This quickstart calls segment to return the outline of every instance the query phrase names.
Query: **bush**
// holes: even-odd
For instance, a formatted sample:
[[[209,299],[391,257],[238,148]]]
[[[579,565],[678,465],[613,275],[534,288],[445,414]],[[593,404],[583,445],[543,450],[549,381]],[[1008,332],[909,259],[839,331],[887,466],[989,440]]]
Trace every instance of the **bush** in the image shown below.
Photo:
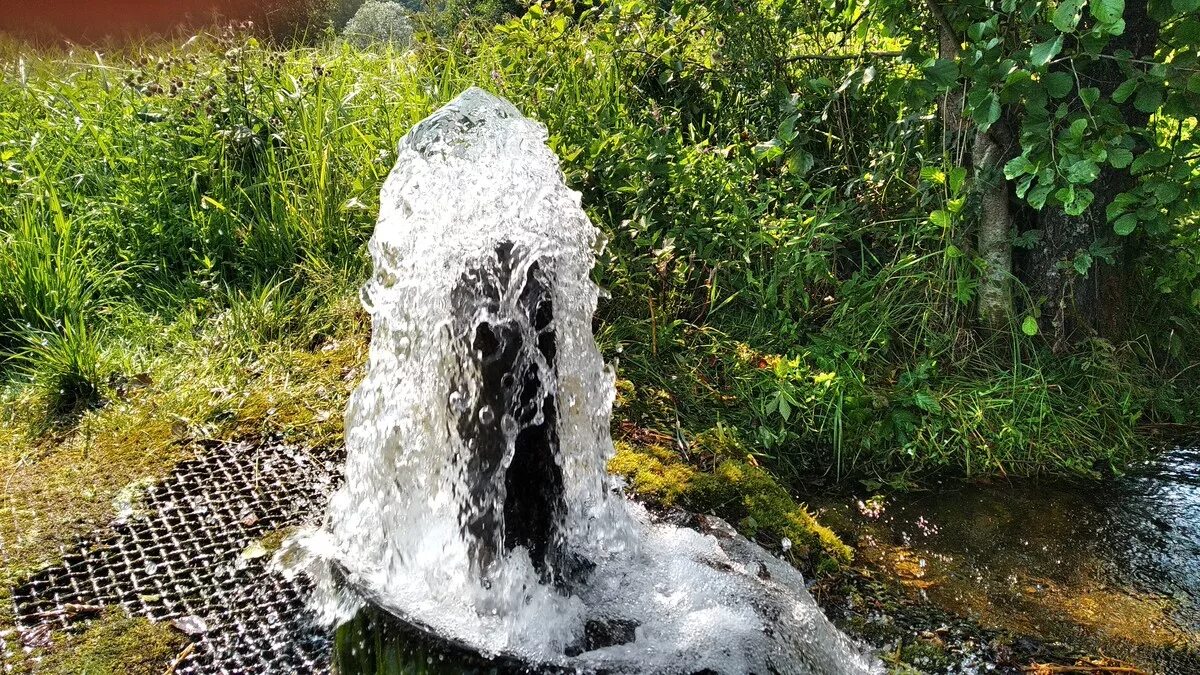
[[[369,0],[362,5],[348,22],[343,30],[343,39],[358,47],[363,48],[374,43],[389,44],[398,47],[405,47],[411,42],[413,31],[408,17],[410,12],[401,4],[384,0]]]

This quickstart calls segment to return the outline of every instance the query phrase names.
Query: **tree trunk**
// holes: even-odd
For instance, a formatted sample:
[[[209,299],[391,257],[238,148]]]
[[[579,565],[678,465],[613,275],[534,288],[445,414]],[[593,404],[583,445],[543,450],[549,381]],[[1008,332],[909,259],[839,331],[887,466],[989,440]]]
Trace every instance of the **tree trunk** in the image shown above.
[[[1009,187],[1003,175],[1003,167],[1009,156],[1009,143],[1000,136],[1004,124],[994,125],[990,133],[976,131],[973,148],[973,164],[975,172],[975,188],[980,200],[980,215],[977,233],[977,249],[986,266],[978,287],[978,307],[981,324],[986,327],[1000,330],[1009,327],[1013,309],[1011,288],[1012,270],[1012,249],[1013,221],[1010,208]]]
[[[940,107],[940,115],[943,127],[943,140],[945,153],[955,165],[965,165],[964,151],[968,129],[968,121],[964,116],[964,93],[961,87],[948,89],[943,96]],[[959,57],[961,49],[960,39],[948,19],[934,0],[927,0],[927,6],[938,27],[938,56],[942,59],[953,60]]]
[[[987,133],[974,129],[971,163],[975,177],[974,189],[980,201],[980,215],[976,235],[976,246],[987,267],[978,286],[978,312],[982,326],[1000,330],[1009,326],[1012,313],[1012,243],[1013,222],[1010,211],[1009,190],[1002,171],[1010,150],[1006,122],[1000,122]],[[964,95],[962,89],[950,89],[943,97],[940,108],[943,130],[944,151],[955,165],[966,165],[965,149],[972,126],[964,115]],[[957,59],[961,51],[961,42],[947,16],[934,0],[927,0],[927,6],[938,27],[939,59]]]
[[[1128,309],[1128,287],[1134,279],[1130,269],[1132,257],[1129,238],[1116,236],[1107,222],[1106,209],[1116,195],[1131,188],[1135,182],[1127,170],[1118,170],[1106,165],[1095,182],[1087,187],[1096,195],[1093,203],[1079,216],[1069,216],[1059,208],[1047,208],[1036,215],[1030,229],[1040,229],[1041,235],[1036,247],[1024,256],[1018,272],[1033,301],[1042,307],[1041,330],[1051,338],[1056,349],[1093,336],[1115,339],[1126,337]],[[1122,49],[1130,51],[1137,58],[1150,58],[1154,53],[1158,37],[1158,23],[1148,16],[1146,0],[1129,0],[1124,15],[1126,28],[1123,34],[1112,39],[1105,52],[1111,55]],[[1102,58],[1079,72],[1080,78],[1101,91],[1102,96],[1109,97],[1125,77],[1116,60]],[[1116,247],[1112,265],[1095,258],[1085,277],[1076,273],[1071,264],[1077,254],[1102,240]],[[1150,116],[1135,109],[1131,100],[1120,108],[1124,119],[1131,128],[1146,127]]]

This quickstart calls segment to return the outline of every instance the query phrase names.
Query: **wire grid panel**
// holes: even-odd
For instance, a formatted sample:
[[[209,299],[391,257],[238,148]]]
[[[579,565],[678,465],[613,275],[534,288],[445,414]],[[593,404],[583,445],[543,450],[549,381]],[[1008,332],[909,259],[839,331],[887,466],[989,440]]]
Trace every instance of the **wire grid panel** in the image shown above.
[[[43,570],[12,590],[18,629],[23,637],[38,631],[78,629],[94,616],[97,607],[116,606],[155,621],[170,621],[191,635],[196,647],[176,669],[177,673],[327,673],[330,669],[331,634],[313,623],[305,602],[309,589],[302,575],[290,580],[274,570],[264,548],[250,545],[283,528],[315,522],[341,477],[341,457],[332,452],[315,452],[287,445],[236,444],[212,445],[196,458],[181,462],[165,480],[148,489],[136,513],[82,539],[64,554],[62,563]]]

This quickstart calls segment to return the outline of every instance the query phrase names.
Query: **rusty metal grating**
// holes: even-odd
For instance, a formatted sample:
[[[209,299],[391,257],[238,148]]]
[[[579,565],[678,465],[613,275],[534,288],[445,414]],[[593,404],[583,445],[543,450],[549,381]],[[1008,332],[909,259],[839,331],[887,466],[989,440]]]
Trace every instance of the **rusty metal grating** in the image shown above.
[[[311,522],[318,518],[341,476],[341,456],[332,452],[319,453],[287,445],[241,444],[211,444],[199,457],[182,462],[164,481],[149,488],[135,514],[77,542],[58,565],[47,568],[12,590],[19,635],[27,644],[43,639],[50,631],[80,627],[102,606],[120,606],[133,615],[143,615],[155,621],[171,621],[193,636],[194,648],[175,670],[179,673],[329,672],[331,639],[329,632],[312,624],[304,601],[308,588],[303,578],[288,580],[271,568],[269,555],[251,544],[280,529]]]

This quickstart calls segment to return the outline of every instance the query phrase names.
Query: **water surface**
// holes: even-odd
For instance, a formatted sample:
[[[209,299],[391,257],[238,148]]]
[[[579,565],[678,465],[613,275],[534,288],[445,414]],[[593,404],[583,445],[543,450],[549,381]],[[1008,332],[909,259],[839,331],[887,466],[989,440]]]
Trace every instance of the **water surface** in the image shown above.
[[[860,557],[868,567],[885,570],[916,596],[993,629],[1001,629],[1129,661],[1157,673],[1200,673],[1200,447],[1176,447],[1114,479],[1076,485],[1059,481],[1000,481],[956,487],[936,492],[892,496],[881,500],[853,499],[823,504],[830,518],[856,537]]]

